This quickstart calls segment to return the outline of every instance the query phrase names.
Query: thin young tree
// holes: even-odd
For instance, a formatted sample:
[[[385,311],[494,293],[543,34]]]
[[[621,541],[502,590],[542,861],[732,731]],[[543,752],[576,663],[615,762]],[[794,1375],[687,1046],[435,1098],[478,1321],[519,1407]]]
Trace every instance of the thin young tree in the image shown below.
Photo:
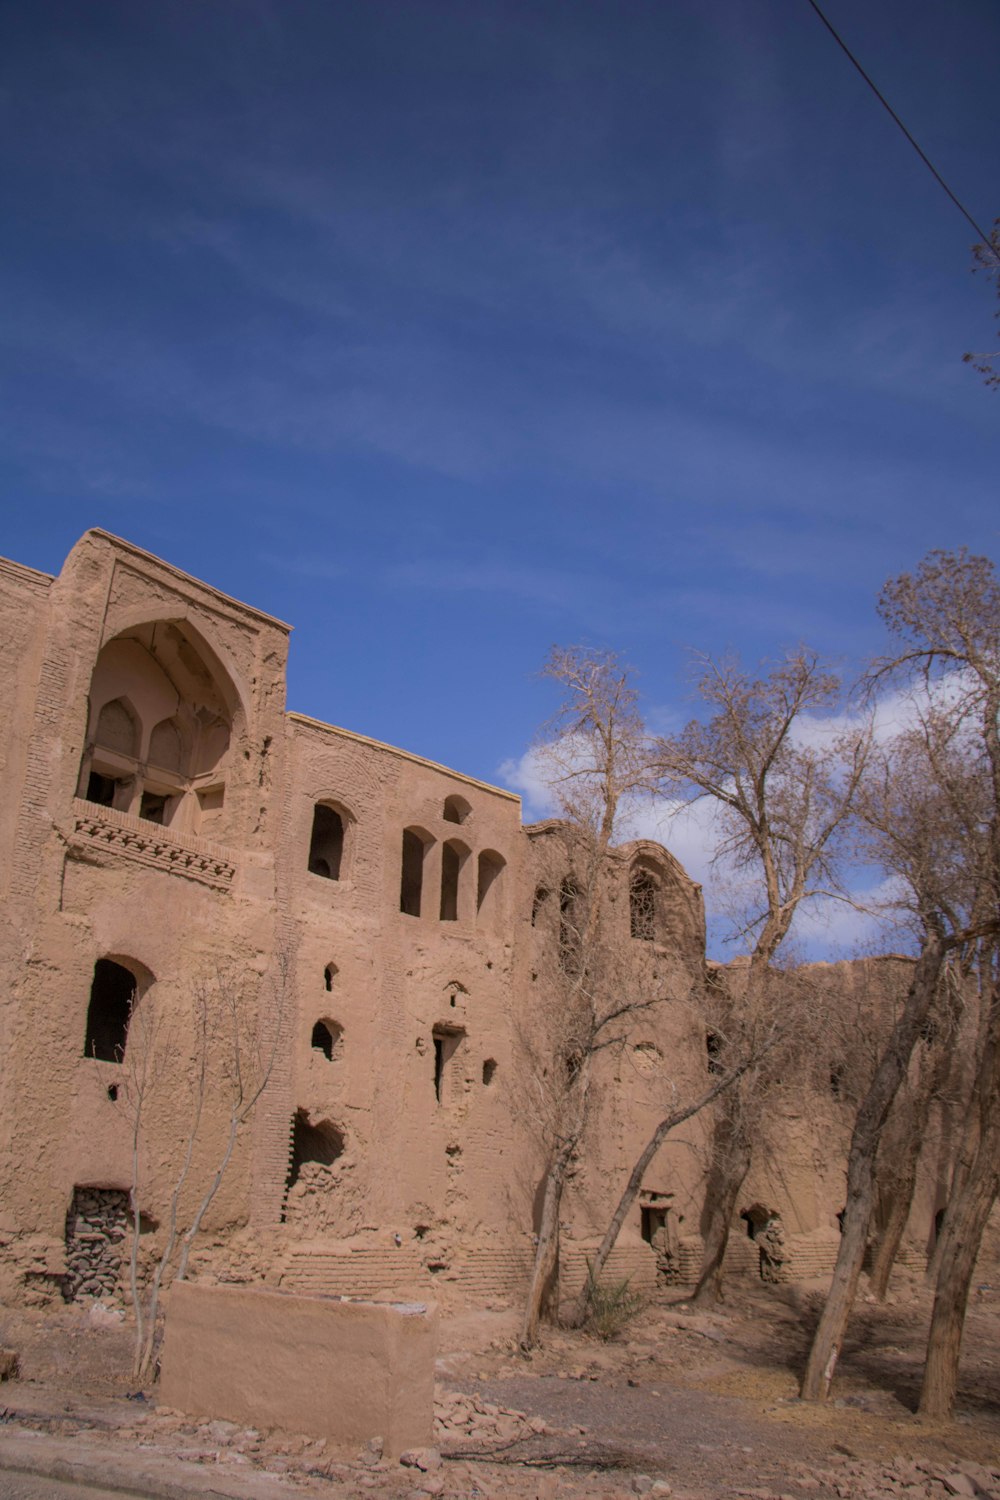
[[[800,907],[813,896],[840,891],[838,868],[846,826],[872,741],[868,727],[838,734],[829,727],[843,700],[841,681],[810,649],[801,646],[773,665],[764,676],[754,677],[734,658],[697,657],[696,688],[709,717],[691,722],[678,735],[659,740],[655,753],[661,791],[670,797],[708,804],[718,812],[724,835],[716,857],[732,866],[748,892],[748,912],[739,935],[751,943],[745,992],[729,1016],[728,1032],[739,1055],[741,1030],[757,1028],[770,1010],[771,969]],[[739,1192],[752,1160],[753,1089],[762,1074],[751,1066],[725,1094],[715,1120],[706,1204],[705,1249],[694,1301],[717,1301],[721,1296],[723,1262]]]
[[[284,963],[280,963],[273,1014],[266,1032],[256,983],[248,987],[237,975],[221,970],[193,987],[190,1038],[194,1048],[184,1067],[176,1027],[170,1028],[152,993],[131,1004],[127,1041],[121,1062],[124,1073],[116,1104],[128,1122],[131,1142],[132,1176],[130,1195],[133,1226],[130,1266],[130,1293],[136,1322],[133,1378],[142,1383],[153,1370],[160,1294],[166,1277],[186,1278],[191,1250],[232,1159],[241,1130],[250,1119],[270,1079],[282,1034],[287,978]],[[160,1252],[145,1286],[141,1284],[138,1264],[142,1205],[147,1174],[143,1163],[147,1139],[161,1100],[183,1101],[184,1134],[168,1199]],[[196,1181],[196,1158],[203,1134],[210,1135],[208,1176]],[[185,1227],[182,1218],[191,1190],[199,1195]],[[205,1124],[206,1106],[214,1121],[211,1132]],[[218,1129],[221,1104],[225,1116],[221,1136]]]
[[[849,1155],[847,1208],[834,1276],[809,1356],[801,1390],[804,1400],[828,1396],[856,1293],[874,1201],[874,1168],[882,1131],[927,1018],[949,955],[967,956],[982,939],[997,933],[1000,856],[1000,769],[998,641],[1000,637],[1000,592],[987,559],[938,552],[929,554],[915,576],[905,575],[885,585],[879,611],[903,648],[873,672],[875,683],[902,672],[917,680],[921,695],[912,707],[915,721],[876,762],[858,806],[876,858],[901,883],[912,920],[920,936],[920,951],[908,997],[858,1114]],[[940,1411],[953,1398],[968,1283],[985,1220],[983,1199],[995,1195],[989,1159],[978,1154],[964,1185],[965,1201],[948,1215],[966,1237],[960,1254],[942,1251],[925,1380],[934,1383],[927,1410]],[[983,1097],[988,1112],[992,1083],[990,1074]]]
[[[572,870],[560,893],[558,956],[546,977],[552,992],[536,1012],[535,1050],[546,1053],[546,1063],[536,1057],[530,1069],[544,1148],[540,1215],[535,1252],[522,1323],[520,1344],[527,1349],[536,1345],[543,1313],[558,1303],[560,1212],[567,1181],[577,1157],[591,1110],[594,1061],[599,1052],[620,1043],[628,1017],[657,1003],[654,994],[623,994],[619,985],[610,981],[615,955],[603,938],[610,852],[620,817],[647,782],[646,736],[629,670],[613,654],[579,648],[554,648],[543,671],[563,691],[560,707],[546,728],[536,752],[537,765],[564,824],[563,835]]]

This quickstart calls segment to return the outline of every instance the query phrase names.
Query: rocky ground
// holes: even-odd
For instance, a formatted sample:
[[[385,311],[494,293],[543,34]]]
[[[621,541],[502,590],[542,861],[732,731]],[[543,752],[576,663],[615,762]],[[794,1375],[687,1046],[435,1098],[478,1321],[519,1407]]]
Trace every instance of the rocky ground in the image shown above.
[[[199,1422],[156,1404],[156,1388],[135,1394],[128,1382],[129,1329],[111,1317],[72,1306],[54,1313],[0,1311],[0,1342],[19,1351],[20,1374],[0,1388],[0,1495],[11,1491],[19,1471],[161,1497],[208,1495],[253,1500],[312,1495],[413,1497],[608,1497],[672,1494],[678,1500],[728,1496],[863,1500],[890,1495],[936,1500],[952,1495],[1000,1498],[1000,1375],[995,1358],[1000,1321],[1000,1293],[981,1287],[970,1310],[959,1408],[952,1423],[931,1426],[913,1417],[930,1301],[916,1280],[903,1277],[888,1305],[859,1304],[831,1405],[817,1408],[796,1401],[796,1385],[820,1299],[815,1287],[741,1285],[717,1314],[694,1313],[676,1301],[648,1308],[609,1343],[578,1334],[551,1333],[529,1360],[516,1353],[512,1311],[478,1313],[443,1321],[433,1446],[391,1463],[374,1447],[348,1452],[295,1434],[257,1431],[222,1421]]]

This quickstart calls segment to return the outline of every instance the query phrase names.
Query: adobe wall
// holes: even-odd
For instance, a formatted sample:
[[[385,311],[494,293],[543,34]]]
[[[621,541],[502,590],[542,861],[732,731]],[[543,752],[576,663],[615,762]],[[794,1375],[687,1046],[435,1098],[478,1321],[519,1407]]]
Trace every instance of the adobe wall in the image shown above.
[[[160,1025],[156,1086],[142,1111],[140,1195],[144,1258],[156,1252],[192,1119],[199,1127],[179,1208],[186,1223],[226,1144],[233,1071],[223,1021],[235,1000],[268,1086],[238,1140],[194,1257],[200,1273],[260,1279],[305,1291],[507,1301],[524,1289],[544,1174],[545,1068],[552,1065],[566,983],[559,894],[581,875],[566,827],[554,821],[522,829],[516,796],[349,731],[284,711],[288,628],[116,538],[92,531],[74,548],[58,578],[0,563],[0,653],[15,669],[0,675],[0,745],[8,792],[0,809],[0,879],[7,881],[0,922],[0,1262],[0,1291],[54,1288],[66,1267],[66,1212],[111,1214],[132,1180],[128,1081],[145,1023]],[[581,1278],[635,1158],[661,1117],[707,1090],[705,926],[701,891],[662,846],[644,840],[613,850],[604,873],[600,985],[627,1006],[594,1063],[591,1118],[564,1204],[562,1250],[568,1285]],[[891,1011],[901,978],[890,971],[816,965],[809,978],[831,1042],[815,1045],[807,1108],[800,1077],[773,1094],[741,1205],[764,1204],[780,1213],[809,1273],[833,1261],[851,1117],[849,1090],[831,1091],[839,1016],[855,1004]],[[651,1283],[650,1214],[668,1215],[688,1272],[698,1263],[710,1119],[694,1117],[661,1147],[625,1225],[613,1267]],[[134,978],[139,1004],[115,1054],[95,1044],[89,1015],[100,963]],[[933,1166],[922,1173],[910,1242],[925,1242],[954,1150],[946,1119],[937,1118]],[[204,1053],[198,1040],[202,1002],[215,1019]],[[735,1236],[733,1263],[754,1266],[753,1247]],[[649,905],[634,903],[637,876]]]
[[[74,1185],[129,1186],[131,1123],[109,1094],[120,1081],[121,1067],[84,1055],[87,1002],[98,958],[129,964],[141,989],[154,987],[167,1030],[162,1085],[144,1112],[143,1191],[153,1220],[161,1217],[183,1145],[192,1071],[191,1009],[195,989],[213,984],[238,953],[242,983],[258,987],[269,973],[273,954],[273,853],[269,841],[270,803],[261,794],[272,753],[282,753],[284,670],[287,629],[103,533],[88,533],[33,611],[25,610],[24,669],[14,715],[5,718],[7,742],[24,773],[6,848],[8,933],[2,957],[5,1085],[0,1191],[6,1209],[3,1229],[25,1241],[35,1270],[57,1268]],[[225,811],[210,839],[191,829],[159,826],[133,812],[84,800],[100,682],[99,663],[117,637],[137,656],[146,648],[134,635],[139,627],[168,646],[196,686],[225,695],[232,731],[221,777]],[[209,1091],[188,1197],[217,1146],[224,1123]],[[213,1212],[224,1221],[245,1213],[247,1163],[241,1152]],[[132,755],[136,799],[142,777],[163,774]]]
[[[437,1319],[434,1305],[365,1304],[230,1287],[208,1287],[184,1281],[170,1290],[161,1365],[160,1398],[166,1404],[196,1416],[222,1418],[262,1429],[279,1428],[353,1446],[380,1437],[387,1457],[396,1459],[409,1448],[427,1446],[432,1440],[434,1367],[437,1345]]]

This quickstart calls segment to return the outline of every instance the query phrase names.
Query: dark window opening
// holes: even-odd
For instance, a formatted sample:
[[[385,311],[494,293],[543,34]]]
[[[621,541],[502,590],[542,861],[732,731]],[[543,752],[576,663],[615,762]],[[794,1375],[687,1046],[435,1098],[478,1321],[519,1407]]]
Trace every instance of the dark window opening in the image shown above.
[[[496,1074],[497,1068],[497,1063],[493,1058],[484,1060],[482,1070],[482,1081],[485,1086],[491,1085]]]
[[[167,822],[167,812],[168,800],[166,796],[144,790],[141,797],[139,817],[147,821],[161,825]]]
[[[327,879],[340,880],[344,838],[344,825],[340,814],[327,804],[319,803],[314,808],[308,863],[309,872]]]
[[[313,1027],[311,1037],[311,1048],[322,1053],[328,1061],[332,1061],[336,1049],[342,1035],[342,1028],[335,1023],[328,1020],[318,1020]]]
[[[457,824],[463,824],[471,811],[470,805],[464,798],[452,795],[445,799],[443,811],[443,820]]]
[[[459,914],[459,892],[461,872],[467,852],[459,845],[449,841],[445,843],[442,850],[440,921],[457,921]]]
[[[835,1066],[831,1070],[829,1076],[829,1083],[831,1095],[835,1099],[840,1099],[842,1091],[842,1074],[840,1068]]]
[[[722,1038],[716,1032],[710,1031],[706,1033],[707,1066],[709,1074],[718,1075],[724,1071],[721,1059],[723,1044]]]
[[[448,1091],[449,1063],[456,1053],[464,1036],[463,1031],[452,1031],[445,1028],[435,1028],[433,1032],[434,1054],[434,1082],[435,1098],[439,1104],[445,1102]]]
[[[748,1208],[741,1211],[739,1217],[746,1223],[747,1237],[752,1240],[756,1240],[761,1231],[774,1219],[778,1217],[776,1211],[760,1203],[756,1202]]]
[[[406,829],[403,834],[402,843],[400,910],[403,914],[419,917],[421,913],[423,870],[426,843],[422,835],[413,829]]]
[[[657,1230],[665,1229],[667,1224],[668,1209],[649,1205],[642,1205],[640,1209],[641,1219],[641,1238],[648,1244],[652,1244],[653,1236]]]
[[[324,987],[327,992],[332,992],[334,980],[337,972],[335,965],[329,963],[324,970]]]
[[[109,807],[113,806],[119,782],[112,778],[96,772],[90,772],[86,794],[86,800],[95,804]]]
[[[109,959],[99,959],[95,965],[87,1017],[84,1055],[101,1061],[120,1063],[124,1055],[130,1018],[137,993],[135,977],[129,970]]]
[[[657,884],[650,871],[640,870],[633,874],[630,883],[630,925],[632,938],[640,940],[653,941],[656,935],[656,908]]]
[[[532,905],[531,918],[531,926],[536,927],[550,894],[549,890],[540,886],[535,889]]]
[[[342,1132],[328,1120],[321,1120],[312,1125],[305,1110],[298,1110],[293,1120],[291,1159],[287,1184],[289,1188],[298,1181],[302,1168],[309,1163],[327,1167],[332,1166],[343,1153],[345,1144]]]
[[[118,1098],[118,1084],[113,1084],[108,1086],[107,1091],[107,1097],[112,1102],[116,1102]]]

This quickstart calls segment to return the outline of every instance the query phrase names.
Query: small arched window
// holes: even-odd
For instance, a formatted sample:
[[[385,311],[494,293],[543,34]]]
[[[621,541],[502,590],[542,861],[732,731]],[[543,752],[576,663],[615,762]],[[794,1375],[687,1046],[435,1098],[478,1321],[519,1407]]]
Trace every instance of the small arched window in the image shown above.
[[[423,876],[425,855],[432,841],[428,835],[415,828],[408,828],[403,831],[401,857],[400,911],[405,914],[419,917],[421,913]]]
[[[630,927],[632,939],[655,941],[657,928],[657,908],[658,884],[654,876],[649,870],[640,868],[631,873],[629,893],[630,899]]]
[[[325,966],[324,971],[324,985],[325,989],[328,993],[333,991],[334,983],[337,973],[337,968],[335,964],[331,963]]]
[[[460,824],[464,823],[471,810],[471,806],[462,796],[452,795],[445,799],[442,816],[444,821]]]
[[[111,1063],[121,1063],[124,1055],[132,1012],[138,996],[137,978],[131,971],[115,961],[106,958],[97,960],[95,965],[88,1008],[84,1049],[84,1056]]]
[[[538,886],[535,890],[533,898],[531,914],[531,925],[535,928],[543,915],[544,909],[550,894],[549,890],[543,886]]]
[[[441,921],[455,921],[466,914],[464,910],[464,881],[463,876],[470,851],[462,844],[455,840],[447,840],[442,848],[440,917]]]
[[[319,1052],[329,1061],[333,1060],[343,1034],[343,1029],[335,1022],[329,1019],[321,1019],[316,1021],[312,1029],[311,1038],[311,1049]]]
[[[327,803],[317,803],[314,808],[308,865],[309,872],[327,879],[339,880],[344,846],[344,824],[341,815]]]

